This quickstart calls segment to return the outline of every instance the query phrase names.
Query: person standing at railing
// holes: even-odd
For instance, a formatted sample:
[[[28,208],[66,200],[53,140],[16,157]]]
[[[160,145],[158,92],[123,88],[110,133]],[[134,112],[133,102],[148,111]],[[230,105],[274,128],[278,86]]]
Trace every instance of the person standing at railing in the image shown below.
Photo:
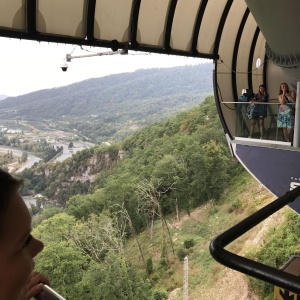
[[[250,134],[249,138],[251,138],[253,135],[255,129],[256,123],[259,123],[260,137],[261,140],[264,136],[264,130],[265,132],[264,125],[264,119],[266,118],[267,114],[267,106],[260,103],[268,102],[269,98],[265,85],[261,84],[259,87],[258,92],[255,96],[251,101],[251,103],[253,106],[252,114],[250,116],[251,121],[250,128]]]
[[[279,91],[278,99],[280,104],[279,109],[277,121],[277,127],[283,129],[284,140],[287,142],[292,142],[293,138],[293,133],[295,117],[295,111],[296,93],[294,90],[290,91],[287,83],[281,83]]]

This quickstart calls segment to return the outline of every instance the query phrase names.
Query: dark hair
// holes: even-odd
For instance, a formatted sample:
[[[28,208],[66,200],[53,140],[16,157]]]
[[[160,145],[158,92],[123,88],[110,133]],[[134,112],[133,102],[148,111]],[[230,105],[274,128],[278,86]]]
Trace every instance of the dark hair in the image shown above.
[[[289,93],[289,87],[287,83],[285,82],[284,82],[280,84],[279,93],[279,95],[283,94],[283,89],[282,91],[281,87],[284,83],[287,87],[287,91],[286,89],[287,93]]]
[[[19,189],[23,182],[23,180],[14,177],[7,172],[2,169],[0,169],[0,224],[3,215],[5,212],[9,204],[9,202],[14,192],[15,193]]]
[[[260,96],[258,97],[261,97],[267,94],[266,86],[264,84],[260,84],[259,86],[258,93],[256,93]],[[262,87],[264,88],[264,93],[263,95],[260,91],[261,86]]]

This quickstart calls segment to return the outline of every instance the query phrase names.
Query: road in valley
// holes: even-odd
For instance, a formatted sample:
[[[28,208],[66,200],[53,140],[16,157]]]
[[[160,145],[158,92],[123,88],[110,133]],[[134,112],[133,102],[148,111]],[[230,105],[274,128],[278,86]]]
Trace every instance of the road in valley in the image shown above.
[[[77,152],[90,147],[94,146],[94,144],[82,141],[76,141],[78,142],[73,142],[74,146],[72,149],[68,149],[68,143],[65,143],[55,144],[55,146],[63,146],[63,153],[59,156],[52,160],[52,162],[61,162],[66,159],[70,157]],[[30,154],[28,154],[28,158],[26,162],[15,172],[19,173],[22,172],[24,169],[29,168],[35,163],[40,161],[42,159],[40,158]],[[12,153],[16,155],[21,156],[24,151],[24,150],[19,149],[14,147],[4,146],[0,146],[0,151],[3,152],[12,151]]]
[[[30,154],[28,154],[28,158],[26,162],[15,172],[19,173],[22,172],[25,168],[29,168],[36,162],[38,162],[42,159],[40,158]],[[3,152],[12,151],[13,154],[21,157],[24,150],[20,150],[20,149],[14,147],[4,146],[0,146],[0,152]]]

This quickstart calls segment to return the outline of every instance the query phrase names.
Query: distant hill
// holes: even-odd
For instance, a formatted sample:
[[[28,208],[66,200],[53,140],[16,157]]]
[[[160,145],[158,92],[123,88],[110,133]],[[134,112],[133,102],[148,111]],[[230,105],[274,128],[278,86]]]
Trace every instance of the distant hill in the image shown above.
[[[0,95],[0,101],[5,99],[9,97],[6,95]]]
[[[188,109],[200,103],[207,96],[213,94],[212,77],[212,62],[198,65],[168,68],[139,70],[132,73],[125,73],[112,75],[100,78],[86,80],[63,87],[42,90],[16,97],[10,97],[0,102],[0,118],[33,120],[44,121],[54,120],[56,125],[63,128],[75,129],[82,134],[98,142],[119,134],[119,138],[127,134],[123,132],[125,127],[130,131],[148,124],[168,118],[183,110]]]

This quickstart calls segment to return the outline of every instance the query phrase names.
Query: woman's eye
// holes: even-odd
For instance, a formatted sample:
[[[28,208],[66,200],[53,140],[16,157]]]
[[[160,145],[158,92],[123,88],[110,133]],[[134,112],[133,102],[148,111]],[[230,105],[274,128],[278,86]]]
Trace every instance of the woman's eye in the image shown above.
[[[27,238],[22,247],[24,248],[28,246],[28,245],[31,241],[33,237],[30,233],[28,237],[29,238]]]

